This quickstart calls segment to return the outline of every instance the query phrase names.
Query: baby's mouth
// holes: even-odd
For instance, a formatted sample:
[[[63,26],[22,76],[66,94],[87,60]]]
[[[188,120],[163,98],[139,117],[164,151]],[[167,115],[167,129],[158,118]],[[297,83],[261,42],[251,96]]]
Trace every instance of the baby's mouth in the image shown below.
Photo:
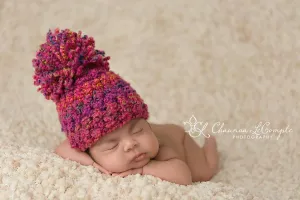
[[[139,153],[141,154],[137,154],[132,160],[132,161],[137,162],[138,162],[145,159],[146,157],[146,153]]]

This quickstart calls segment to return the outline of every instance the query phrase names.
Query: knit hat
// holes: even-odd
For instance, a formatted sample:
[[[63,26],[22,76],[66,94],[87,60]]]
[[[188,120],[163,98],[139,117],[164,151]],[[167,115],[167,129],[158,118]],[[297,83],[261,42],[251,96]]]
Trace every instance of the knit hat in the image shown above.
[[[41,44],[36,56],[32,61],[35,72],[33,77],[35,86],[41,86],[36,90],[41,92],[47,100],[51,100],[55,102],[61,126],[61,130],[65,133],[70,142],[71,147],[84,151],[90,147],[103,136],[126,124],[131,120],[138,118],[148,119],[149,114],[147,106],[137,92],[132,88],[128,82],[123,79],[117,74],[110,70],[109,61],[110,57],[105,55],[104,51],[95,49],[95,42],[93,38],[86,35],[82,36],[82,32],[75,33],[68,29],[62,30],[57,29],[53,32],[49,31],[47,34],[45,43]]]

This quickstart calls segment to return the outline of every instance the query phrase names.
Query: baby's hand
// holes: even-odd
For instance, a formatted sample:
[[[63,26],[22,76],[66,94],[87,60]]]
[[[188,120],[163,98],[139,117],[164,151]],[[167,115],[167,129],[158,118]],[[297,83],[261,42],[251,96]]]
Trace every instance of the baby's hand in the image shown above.
[[[109,171],[104,168],[95,162],[93,162],[92,166],[96,168],[101,172],[106,174],[110,174],[109,175],[113,173]]]
[[[124,172],[118,173],[112,173],[112,176],[117,176],[124,177],[129,175],[142,174],[143,174],[143,168],[138,168],[134,169],[131,169]]]

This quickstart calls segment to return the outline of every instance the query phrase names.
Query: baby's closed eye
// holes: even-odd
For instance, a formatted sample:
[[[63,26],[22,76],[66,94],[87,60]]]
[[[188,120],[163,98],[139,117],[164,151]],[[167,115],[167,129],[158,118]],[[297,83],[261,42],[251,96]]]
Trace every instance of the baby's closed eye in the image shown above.
[[[143,133],[141,132],[143,132],[143,128],[140,128],[138,129],[134,131],[133,130],[133,134]]]
[[[111,143],[107,143],[103,145],[103,149],[106,151],[107,150],[111,150],[115,149],[118,145],[118,143],[116,142],[109,142]]]

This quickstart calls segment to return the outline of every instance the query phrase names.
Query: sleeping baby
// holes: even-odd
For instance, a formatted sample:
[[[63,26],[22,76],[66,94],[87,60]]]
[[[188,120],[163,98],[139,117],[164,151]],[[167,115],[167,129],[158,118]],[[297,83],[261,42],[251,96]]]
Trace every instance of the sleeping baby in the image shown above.
[[[219,157],[215,138],[211,136],[205,140],[204,146],[200,147],[181,126],[170,124],[154,124],[149,122],[149,114],[147,105],[136,91],[130,84],[117,74],[110,70],[109,61],[110,57],[106,56],[104,51],[95,49],[95,43],[93,38],[67,29],[63,30],[56,29],[47,33],[46,42],[41,44],[32,63],[35,70],[34,83],[46,99],[54,101],[56,105],[62,132],[66,134],[66,139],[55,149],[55,153],[63,158],[72,160],[84,165],[92,165],[102,172],[110,175],[123,177],[134,174],[151,175],[170,182],[183,185],[188,185],[198,181],[208,181],[217,173]]]

